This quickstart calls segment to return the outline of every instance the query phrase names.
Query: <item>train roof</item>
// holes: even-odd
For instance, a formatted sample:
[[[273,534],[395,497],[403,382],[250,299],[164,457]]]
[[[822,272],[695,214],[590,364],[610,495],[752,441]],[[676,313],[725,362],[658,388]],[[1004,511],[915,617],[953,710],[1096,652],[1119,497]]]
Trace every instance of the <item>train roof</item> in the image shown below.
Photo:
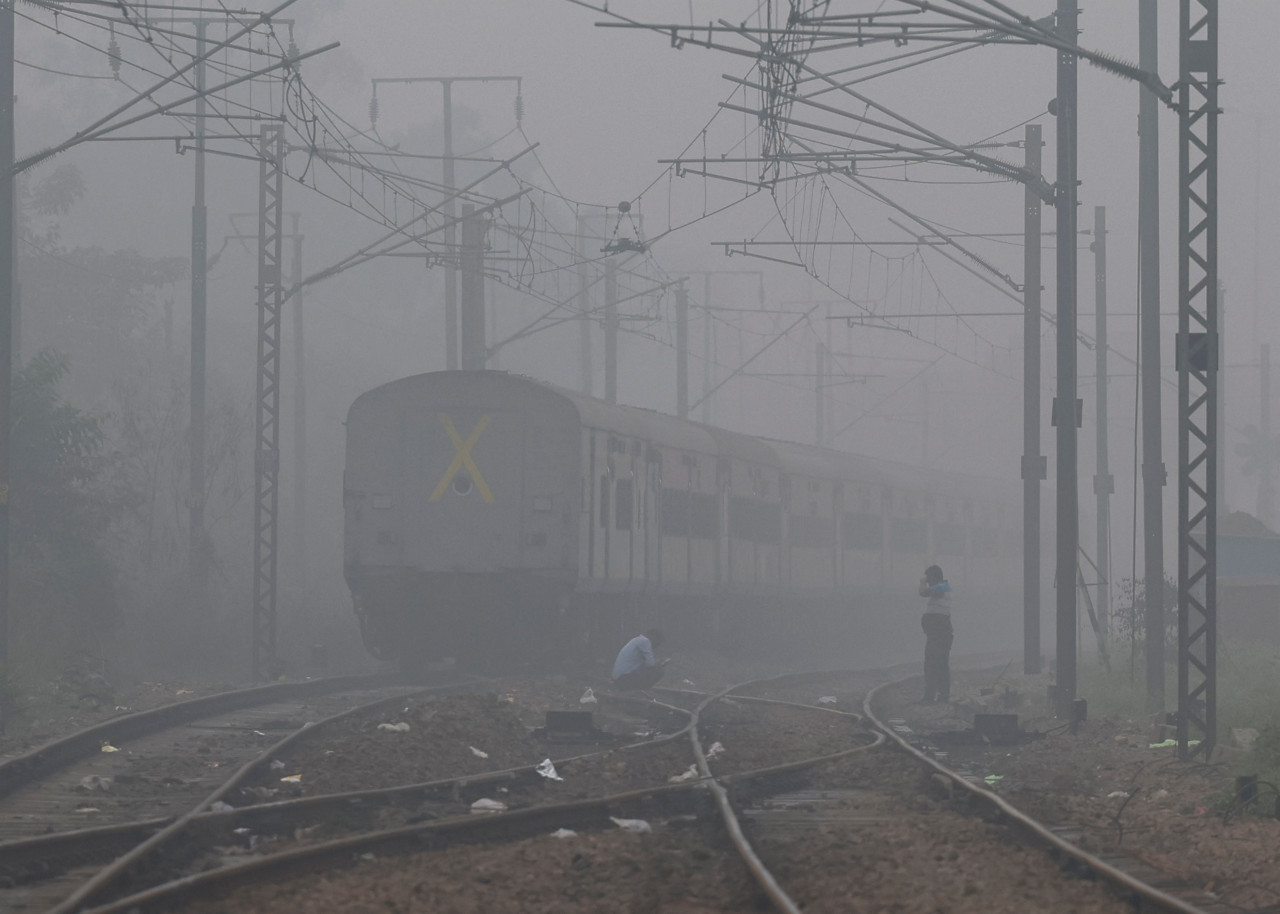
[[[997,479],[929,469],[835,449],[747,435],[639,407],[613,404],[528,376],[490,370],[482,372],[432,372],[392,381],[362,395],[359,399],[393,388],[436,381],[458,384],[467,373],[477,382],[483,377],[488,384],[509,384],[514,388],[534,388],[557,395],[574,407],[582,424],[636,439],[660,442],[669,447],[713,456],[735,458],[759,465],[775,466],[788,473],[942,492],[958,488],[968,493],[997,494],[1002,487]]]

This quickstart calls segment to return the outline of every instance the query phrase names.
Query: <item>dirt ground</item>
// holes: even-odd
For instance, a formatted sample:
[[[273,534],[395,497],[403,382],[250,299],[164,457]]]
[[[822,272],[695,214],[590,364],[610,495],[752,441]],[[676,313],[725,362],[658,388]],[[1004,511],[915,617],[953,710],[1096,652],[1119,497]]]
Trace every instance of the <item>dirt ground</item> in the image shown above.
[[[1021,728],[1042,735],[1017,747],[947,746],[950,766],[967,768],[1020,809],[1041,820],[1073,829],[1081,846],[1094,853],[1117,853],[1138,859],[1173,878],[1182,879],[1216,899],[1247,910],[1280,904],[1280,822],[1273,814],[1274,793],[1261,788],[1259,801],[1242,809],[1233,802],[1238,761],[1188,762],[1177,759],[1174,747],[1153,747],[1153,730],[1131,720],[1089,719],[1075,732],[1048,714],[1040,679],[1009,679],[1010,700],[1002,687],[983,695],[990,686],[990,675],[957,676],[951,706],[911,704],[907,690],[890,701],[894,716],[905,717],[915,730],[967,728],[975,711],[1018,713]]]
[[[856,790],[856,796],[820,806],[821,823],[795,836],[774,837],[769,830],[755,830],[751,836],[767,866],[806,914],[1026,914],[1030,912],[1069,911],[1078,914],[1129,914],[1133,907],[1113,897],[1098,883],[1066,877],[1058,865],[1039,850],[1021,847],[1000,827],[950,809],[945,794],[900,754],[883,751],[836,762],[822,782]]]
[[[240,890],[221,900],[203,901],[186,909],[186,914],[229,914],[250,911],[303,911],[313,914],[380,911],[395,914],[562,914],[609,911],[625,914],[720,914],[765,911],[742,865],[718,844],[716,837],[691,824],[656,827],[651,834],[631,834],[620,829],[560,838],[551,835],[493,847],[459,847],[435,853],[361,862],[350,870],[323,874],[314,878]]]

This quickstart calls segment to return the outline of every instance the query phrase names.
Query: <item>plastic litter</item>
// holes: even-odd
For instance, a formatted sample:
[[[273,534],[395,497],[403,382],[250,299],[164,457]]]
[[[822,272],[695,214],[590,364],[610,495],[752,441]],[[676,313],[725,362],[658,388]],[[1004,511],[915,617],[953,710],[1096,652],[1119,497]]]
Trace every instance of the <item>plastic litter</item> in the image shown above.
[[[564,838],[574,837],[578,834],[573,830],[562,827],[551,833],[551,837],[563,839]]]
[[[281,770],[285,768],[285,763],[279,760],[273,760],[269,764],[270,770],[274,771]]]
[[[826,695],[819,698],[817,703],[820,705],[834,705],[838,703],[838,699],[834,696]]]
[[[471,753],[476,757],[482,759],[486,759],[490,756],[488,753],[473,746],[469,746]]]
[[[119,752],[120,749],[112,745],[108,742],[103,742],[101,746],[101,751],[104,753],[112,753]]]
[[[281,783],[300,784],[302,780],[302,774],[295,774],[293,775],[285,776],[280,779]]]
[[[263,731],[253,730],[253,734],[260,737],[264,737],[267,735]]]
[[[393,724],[389,723],[379,723],[377,729],[392,732],[410,732],[410,726],[406,721]]]
[[[113,777],[93,774],[82,778],[79,785],[80,789],[89,792],[97,791],[110,792],[113,786]]]
[[[580,698],[579,701],[580,704],[597,704],[598,700],[595,695],[592,688],[588,687]]]
[[[646,834],[652,832],[652,827],[647,821],[640,819],[629,819],[613,817],[609,817],[613,823],[620,828],[626,831],[637,834]]]
[[[672,776],[668,778],[668,783],[680,783],[695,779],[700,775],[696,764],[690,767],[680,774]]]
[[[95,807],[77,807],[76,812],[82,814],[89,814],[96,813],[100,812],[100,809]]]
[[[1003,779],[1003,775],[990,774],[983,779],[988,785],[994,786],[998,782]]]
[[[476,814],[499,813],[507,810],[508,806],[500,801],[489,798],[481,798],[472,803],[470,807],[472,813]]]
[[[209,808],[211,812],[228,812],[234,809],[231,805],[223,801],[214,801]]]
[[[1175,747],[1179,744],[1176,739],[1171,738],[1163,741],[1149,744],[1149,748],[1153,749]],[[1200,745],[1200,740],[1188,740],[1188,747],[1194,747]]]
[[[1150,795],[1150,800],[1155,801],[1159,801],[1167,799],[1170,795],[1169,791],[1163,788],[1157,790]]]
[[[1130,795],[1127,791],[1120,790],[1110,792],[1107,796],[1108,799],[1126,798]]]
[[[252,797],[260,801],[267,801],[279,794],[279,789],[256,786],[241,788],[242,794]]]
[[[721,742],[717,741],[711,745],[706,754],[707,760],[711,760],[726,751]]]
[[[551,759],[546,757],[536,768],[537,773],[548,780],[563,781],[564,779],[557,772]]]

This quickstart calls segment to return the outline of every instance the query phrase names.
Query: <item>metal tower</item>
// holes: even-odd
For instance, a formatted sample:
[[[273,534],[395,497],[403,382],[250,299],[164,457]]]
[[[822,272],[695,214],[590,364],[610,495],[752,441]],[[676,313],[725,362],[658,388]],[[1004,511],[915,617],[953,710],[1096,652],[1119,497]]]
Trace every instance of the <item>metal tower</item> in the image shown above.
[[[280,321],[282,300],[284,125],[276,122],[261,127],[258,250],[258,325],[255,458],[254,552],[253,673],[255,680],[271,678],[275,673],[278,550],[277,544],[280,407]]]
[[[1218,142],[1218,0],[1180,0],[1179,151],[1179,324],[1177,342],[1179,397],[1179,472],[1178,583],[1179,587],[1178,736],[1179,752],[1184,758],[1199,753],[1210,759],[1216,739],[1216,573],[1218,424],[1218,266],[1217,262]]]

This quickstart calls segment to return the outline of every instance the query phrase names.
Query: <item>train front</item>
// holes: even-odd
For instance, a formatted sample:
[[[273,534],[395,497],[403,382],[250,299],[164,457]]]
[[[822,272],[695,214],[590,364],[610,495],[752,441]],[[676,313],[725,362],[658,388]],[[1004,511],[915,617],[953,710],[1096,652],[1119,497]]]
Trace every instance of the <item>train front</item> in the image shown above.
[[[399,660],[406,668],[447,656],[498,660],[554,649],[559,616],[577,577],[577,517],[581,500],[579,415],[572,404],[552,389],[499,372],[436,372],[402,379],[365,393],[351,406],[346,425],[346,464],[344,476],[344,567],[367,648],[378,658]]]

